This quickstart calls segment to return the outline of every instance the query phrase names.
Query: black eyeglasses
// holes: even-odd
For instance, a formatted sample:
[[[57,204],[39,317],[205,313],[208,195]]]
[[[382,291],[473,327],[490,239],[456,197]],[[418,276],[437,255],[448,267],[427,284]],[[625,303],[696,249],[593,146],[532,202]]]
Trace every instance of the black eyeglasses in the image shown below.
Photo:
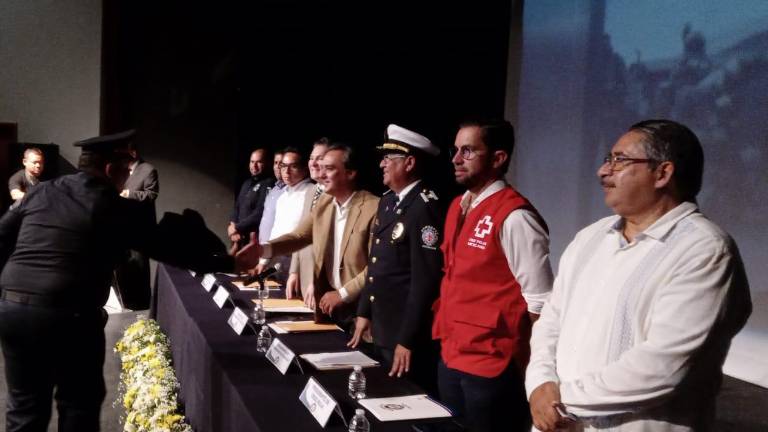
[[[292,163],[288,164],[280,163],[279,165],[279,169],[284,169],[297,170],[301,168],[301,165],[297,163]]]
[[[467,146],[463,146],[458,149],[454,148],[449,148],[449,154],[452,161],[457,153],[465,160],[472,160],[477,154],[481,154],[486,151],[475,150]]]
[[[632,164],[639,163],[654,163],[659,162],[655,159],[643,158],[634,158],[621,155],[610,155],[610,154],[603,158],[603,165],[607,164],[612,171],[620,171]]]

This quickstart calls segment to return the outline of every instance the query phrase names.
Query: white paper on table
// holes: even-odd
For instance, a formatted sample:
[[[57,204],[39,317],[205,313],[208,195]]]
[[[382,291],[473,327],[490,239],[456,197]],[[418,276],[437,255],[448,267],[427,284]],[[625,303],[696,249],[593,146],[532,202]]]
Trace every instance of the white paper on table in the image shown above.
[[[314,313],[313,310],[304,306],[298,306],[294,307],[266,307],[263,309],[267,312],[280,313]]]
[[[369,411],[380,421],[394,421],[433,418],[451,417],[452,415],[446,408],[434,401],[424,394],[384,398],[361,399],[358,402]]]
[[[303,354],[299,356],[307,361],[318,370],[351,369],[357,365],[364,367],[374,367],[379,365],[379,362],[371,358],[359,351],[350,351],[346,352],[323,353]]]
[[[271,329],[277,333],[278,334],[286,334],[289,332],[278,326],[274,323],[269,323],[268,325],[270,329]]]

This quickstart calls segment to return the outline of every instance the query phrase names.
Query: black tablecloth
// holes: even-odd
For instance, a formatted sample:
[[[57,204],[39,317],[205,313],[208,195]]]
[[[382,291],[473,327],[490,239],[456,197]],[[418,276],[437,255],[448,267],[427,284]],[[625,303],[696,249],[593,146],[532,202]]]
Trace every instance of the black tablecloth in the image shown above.
[[[339,404],[345,418],[349,420],[359,405],[346,394],[348,370],[334,371],[318,371],[302,360],[304,376],[294,364],[284,376],[256,350],[256,336],[251,332],[238,336],[226,322],[233,308],[219,309],[212,299],[214,290],[206,292],[201,284],[202,277],[193,277],[188,271],[160,264],[157,271],[156,310],[155,315],[162,329],[170,338],[175,370],[181,384],[180,398],[185,407],[185,413],[195,432],[260,431],[318,431],[323,430],[298,399],[310,375],[320,382],[332,395]],[[275,335],[273,331],[273,337],[277,337],[297,354],[346,350],[347,334],[335,332]],[[384,397],[422,393],[418,387],[405,380],[388,377],[384,368],[365,368],[368,397]],[[372,431],[412,431],[412,425],[421,422],[380,422],[367,412]],[[231,293],[235,303],[248,313],[254,293],[232,289]],[[335,414],[324,429],[330,431],[345,431],[343,424]]]

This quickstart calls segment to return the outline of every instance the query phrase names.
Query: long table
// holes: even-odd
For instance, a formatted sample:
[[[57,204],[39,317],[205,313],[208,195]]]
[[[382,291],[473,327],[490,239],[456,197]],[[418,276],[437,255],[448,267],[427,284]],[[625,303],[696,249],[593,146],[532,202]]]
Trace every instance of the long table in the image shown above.
[[[299,400],[299,395],[312,375],[337,401],[347,421],[351,418],[359,404],[347,395],[348,370],[330,371],[318,371],[306,362],[302,363],[303,373],[294,365],[284,376],[256,349],[256,337],[252,332],[238,336],[227,323],[233,307],[219,309],[213,300],[213,290],[207,292],[201,284],[202,277],[193,277],[188,271],[160,264],[157,271],[157,285],[154,314],[162,329],[170,337],[174,366],[181,386],[180,397],[188,420],[196,432],[259,431],[346,431],[343,422],[335,414],[323,429]],[[298,355],[305,353],[345,351],[348,335],[342,332],[334,332],[276,335],[272,337],[277,337]],[[384,368],[365,368],[368,397],[387,397],[423,393],[418,387],[406,380],[388,377]],[[372,414],[366,413],[373,431],[380,432],[413,431],[413,426],[425,421],[379,422]],[[256,293],[234,289],[230,291],[235,304],[247,311]]]

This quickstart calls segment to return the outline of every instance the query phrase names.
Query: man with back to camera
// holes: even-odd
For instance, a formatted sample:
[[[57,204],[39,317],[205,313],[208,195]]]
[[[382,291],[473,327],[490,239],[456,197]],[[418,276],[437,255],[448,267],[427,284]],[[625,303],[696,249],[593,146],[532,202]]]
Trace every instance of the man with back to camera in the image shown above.
[[[88,139],[75,144],[82,148],[77,174],[63,176],[32,189],[18,207],[10,210],[0,219],[0,263],[3,269],[0,278],[0,334],[7,386],[6,432],[45,431],[50,420],[52,399],[56,400],[59,432],[90,432],[99,430],[100,408],[106,392],[102,373],[105,351],[104,327],[107,317],[102,307],[107,299],[112,272],[127,248],[134,248],[150,255],[167,257],[176,265],[192,266],[203,271],[228,271],[245,269],[257,263],[244,256],[233,258],[223,254],[216,255],[190,250],[195,241],[191,238],[182,251],[157,227],[141,226],[136,216],[137,202],[119,197],[129,171],[126,143],[133,135],[133,130],[122,133]],[[190,262],[172,261],[182,256],[189,258]]]
[[[445,275],[442,280],[439,297],[434,306],[433,337],[441,342],[441,360],[438,366],[438,385],[442,401],[473,431],[514,431],[530,429],[530,415],[524,387],[524,373],[529,357],[529,344],[530,329],[551,289],[552,275],[548,257],[549,242],[546,224],[532,205],[503,180],[514,148],[514,129],[508,121],[490,119],[464,122],[456,135],[452,157],[457,182],[468,189],[451,203],[445,223],[445,233],[442,245]]]
[[[382,157],[380,164],[383,174],[383,183],[391,189],[380,200],[372,232],[373,238],[368,262],[367,279],[358,304],[355,332],[348,346],[356,348],[363,336],[364,331],[371,327],[376,355],[392,376],[407,376],[431,394],[437,395],[436,373],[437,349],[430,333],[432,317],[431,306],[439,292],[443,261],[439,245],[445,213],[438,197],[422,180],[428,165],[441,152],[429,139],[415,132],[393,124],[388,126],[384,144],[378,147]]]
[[[264,244],[249,245],[240,253],[246,256],[261,255],[265,257],[293,252],[311,244],[315,260],[314,273],[314,293],[318,320],[330,318],[346,329],[352,326],[358,298],[364,284],[367,266],[370,234],[379,199],[367,191],[357,188],[357,176],[362,164],[354,150],[349,146],[337,143],[330,146],[323,156],[321,167],[322,171],[321,178],[325,192],[319,197],[314,210],[301,221],[296,229]]]
[[[733,336],[743,327],[752,309],[748,284],[736,245],[728,235],[699,212],[695,199],[701,187],[704,157],[698,138],[687,127],[669,120],[647,120],[634,125],[618,139],[597,172],[605,197],[605,204],[616,213],[589,226],[579,232],[563,254],[553,292],[533,330],[531,359],[526,379],[534,425],[540,430],[709,431],[714,420],[715,398],[723,376],[721,368]]]
[[[227,229],[227,234],[231,242],[241,247],[247,243],[251,232],[257,232],[263,215],[266,196],[274,185],[276,179],[268,169],[270,162],[269,150],[262,148],[257,148],[251,152],[249,159],[249,169],[250,177],[243,182],[234,206]]]
[[[22,162],[24,168],[18,171],[10,177],[8,182],[11,198],[15,201],[21,200],[30,188],[38,184],[44,168],[44,156],[41,150],[37,148],[29,148],[24,151]]]
[[[295,295],[300,295],[308,307],[314,309],[315,307],[313,276],[314,276],[314,258],[311,245],[292,253],[288,279],[286,283],[286,297],[290,299]],[[321,178],[322,172],[321,166],[322,158],[330,143],[329,138],[322,137],[313,143],[313,148],[308,160],[309,177],[315,182],[314,187],[306,189],[302,214],[302,218],[307,216],[314,208],[324,189]]]

